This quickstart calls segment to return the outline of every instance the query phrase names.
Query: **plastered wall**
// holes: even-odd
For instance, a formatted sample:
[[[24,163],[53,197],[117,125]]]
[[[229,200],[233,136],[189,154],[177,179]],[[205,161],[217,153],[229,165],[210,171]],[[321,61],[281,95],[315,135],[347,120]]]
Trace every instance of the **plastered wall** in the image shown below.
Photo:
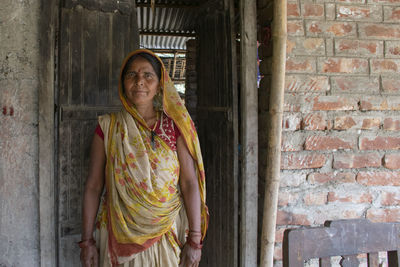
[[[2,0],[0,7],[0,266],[39,266],[38,187],[38,138],[37,134],[38,126],[38,19],[39,1],[30,0]]]

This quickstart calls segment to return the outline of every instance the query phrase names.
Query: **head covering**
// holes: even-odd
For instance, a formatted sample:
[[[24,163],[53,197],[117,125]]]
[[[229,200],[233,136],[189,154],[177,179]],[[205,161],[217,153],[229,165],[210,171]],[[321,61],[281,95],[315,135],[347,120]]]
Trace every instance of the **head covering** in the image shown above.
[[[177,158],[169,147],[164,145],[158,147],[155,152],[149,150],[149,144],[146,132],[149,128],[134,106],[129,103],[124,93],[122,76],[125,66],[131,57],[139,53],[146,53],[157,59],[161,65],[161,75],[160,84],[163,95],[163,110],[166,115],[173,120],[180,132],[194,161],[201,199],[201,227],[202,239],[204,239],[208,225],[208,210],[206,205],[205,178],[204,168],[196,129],[192,120],[165,68],[161,59],[150,50],[140,49],[129,54],[125,59],[122,65],[119,80],[119,96],[124,108],[122,112],[111,115],[108,133],[105,133],[105,141],[107,157],[106,179],[107,197],[106,203],[108,212],[109,254],[113,263],[118,264],[117,257],[125,257],[143,250],[155,243],[164,234],[170,229],[182,205],[179,200],[180,196],[176,193],[167,180],[171,178],[177,182],[179,171],[179,162],[175,162]],[[160,186],[151,180],[156,178],[162,181]],[[104,120],[99,119],[100,125],[104,124]]]

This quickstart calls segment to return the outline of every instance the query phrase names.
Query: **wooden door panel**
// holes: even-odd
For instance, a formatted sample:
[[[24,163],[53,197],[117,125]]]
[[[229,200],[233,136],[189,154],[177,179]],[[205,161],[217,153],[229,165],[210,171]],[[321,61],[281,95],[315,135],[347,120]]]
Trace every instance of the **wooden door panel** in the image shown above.
[[[217,267],[230,266],[237,266],[238,262],[238,178],[237,162],[238,158],[237,151],[238,147],[237,134],[237,107],[236,88],[232,71],[234,63],[232,45],[233,34],[231,33],[229,21],[229,11],[220,11],[207,15],[202,21],[198,31],[199,36],[198,43],[197,67],[198,81],[198,105],[196,114],[197,118],[199,135],[205,166],[207,190],[207,203],[210,213],[210,219],[208,232],[204,244],[201,266],[213,266]]]
[[[102,114],[120,110],[120,104],[117,87],[119,71],[123,58],[131,51],[137,48],[139,43],[139,38],[133,37],[138,35],[137,23],[134,23],[137,15],[128,13],[125,5],[124,11],[114,12],[104,12],[107,7],[96,9],[102,3],[112,5],[114,1],[81,1],[80,5],[67,1],[61,10],[59,53],[59,88],[58,101],[59,107],[58,136],[58,181],[57,185],[58,201],[58,246],[59,255],[58,260],[59,266],[80,266],[79,259],[79,248],[75,243],[80,240],[81,224],[81,208],[84,185],[87,176],[91,141],[97,122],[97,117]]]

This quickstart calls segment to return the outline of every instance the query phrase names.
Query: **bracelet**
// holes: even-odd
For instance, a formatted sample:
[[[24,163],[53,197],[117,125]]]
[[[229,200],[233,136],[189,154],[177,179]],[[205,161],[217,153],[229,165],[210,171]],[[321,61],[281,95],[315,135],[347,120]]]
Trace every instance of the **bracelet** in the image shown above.
[[[186,241],[187,244],[194,249],[202,249],[203,245],[203,243],[201,240],[199,244],[195,243],[194,243],[189,237]]]
[[[93,238],[89,238],[91,239],[83,240],[77,243],[78,244],[80,248],[85,248],[96,244],[95,240]]]

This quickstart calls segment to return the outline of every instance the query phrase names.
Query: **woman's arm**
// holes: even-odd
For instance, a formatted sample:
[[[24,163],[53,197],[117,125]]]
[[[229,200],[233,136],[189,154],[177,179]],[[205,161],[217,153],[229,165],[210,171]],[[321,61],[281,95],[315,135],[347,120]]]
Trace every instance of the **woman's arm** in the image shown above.
[[[95,221],[99,205],[100,199],[104,184],[105,168],[106,157],[105,155],[104,142],[101,137],[95,134],[92,141],[90,158],[89,173],[86,183],[84,192],[82,217],[83,217],[81,241],[93,239],[93,233]],[[98,256],[96,247],[92,244],[90,244],[81,249],[81,261],[83,266],[91,266],[92,262],[97,267]]]
[[[182,136],[180,136],[177,141],[177,150],[180,167],[180,186],[182,193],[189,224],[189,237],[191,241],[199,245],[201,241],[201,202],[198,181],[193,159],[189,152],[184,140]],[[181,264],[180,266],[196,266],[200,260],[201,256],[201,250],[192,248],[191,246],[185,245],[184,249],[182,253]]]

